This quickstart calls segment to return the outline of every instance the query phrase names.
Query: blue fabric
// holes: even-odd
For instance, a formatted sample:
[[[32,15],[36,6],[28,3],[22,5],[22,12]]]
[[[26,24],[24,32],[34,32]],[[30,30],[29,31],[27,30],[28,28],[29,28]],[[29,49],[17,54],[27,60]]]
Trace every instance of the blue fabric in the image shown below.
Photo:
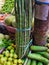
[[[18,32],[23,31],[27,31],[31,30],[31,27],[27,29],[26,28],[24,29],[20,29],[16,28],[16,29]]]
[[[39,0],[35,0],[35,3],[38,4],[44,4],[49,5],[49,2],[40,2]]]

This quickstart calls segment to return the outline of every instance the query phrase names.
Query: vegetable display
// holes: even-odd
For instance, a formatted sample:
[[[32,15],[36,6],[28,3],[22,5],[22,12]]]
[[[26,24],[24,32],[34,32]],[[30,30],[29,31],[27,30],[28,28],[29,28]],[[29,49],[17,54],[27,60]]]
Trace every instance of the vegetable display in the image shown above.
[[[1,33],[0,34],[0,65],[12,65],[10,64],[15,65],[22,65],[23,63],[23,61],[22,60],[18,58],[18,56],[15,51],[16,47],[16,46],[10,38],[10,36],[9,35],[5,35]]]
[[[34,51],[46,51],[48,48],[47,47],[39,46],[31,46],[30,49]]]
[[[28,43],[29,45],[30,35],[31,26],[32,27],[34,31],[34,17],[32,20],[32,9],[31,11],[32,7],[31,1],[32,2],[31,0],[28,0],[28,6],[26,5],[25,0],[15,0],[17,1],[17,5],[16,14],[15,13],[17,21],[16,19],[15,21],[15,16],[10,14],[10,15],[7,16],[2,19],[4,19],[4,23],[8,26],[11,26],[16,29],[16,33],[15,36],[16,34],[16,39],[13,40],[17,43],[16,44],[12,42],[14,41],[12,40],[11,40],[9,35],[4,34],[0,33],[0,65],[49,65],[49,33],[47,39],[47,44],[45,46],[40,46],[34,45],[33,44],[29,46]],[[1,12],[3,13],[7,13],[7,14],[11,13],[11,12],[14,7],[14,0],[5,0],[5,3],[3,7],[2,8]],[[40,36],[39,40],[40,39],[38,42],[38,37],[39,34],[38,33],[34,35],[38,36],[37,37],[35,37],[38,43],[39,42],[40,42],[42,38],[42,36],[41,36]],[[25,58],[23,58],[24,62],[22,60],[23,53],[25,56]],[[26,9],[28,9],[28,14],[27,16]],[[39,31],[41,33],[41,35],[44,35],[45,34]],[[38,22],[35,28],[37,29],[38,27],[37,28]],[[42,22],[41,25],[41,30],[44,26],[42,28]],[[35,33],[38,32],[38,31],[35,31]],[[42,45],[44,43],[40,44]],[[31,23],[32,21],[32,25]],[[27,52],[26,50],[27,48]],[[26,56],[25,54],[26,52]],[[45,24],[46,26],[46,23]]]
[[[4,19],[6,25],[8,26],[12,26],[12,27],[16,28],[16,25],[15,16],[11,15],[7,15],[9,16],[5,17],[5,21]]]
[[[4,50],[2,54],[0,54],[0,65],[12,65],[10,64],[15,65],[22,65],[23,63],[24,62],[20,59],[18,59],[18,57],[16,53],[15,52],[14,47],[10,46],[8,46],[5,51]]]
[[[43,57],[39,54],[33,53],[29,53],[28,56],[28,58],[30,58],[34,60],[36,60],[42,62],[46,64],[49,63],[49,60],[48,59]]]
[[[11,12],[14,7],[14,0],[5,0],[5,3],[3,7],[2,6],[2,11],[0,12],[5,13],[11,13]]]
[[[30,65],[49,65],[49,44],[47,40],[47,44],[44,46],[31,45],[30,47],[30,51],[27,56],[28,61],[27,62],[26,64],[24,63],[26,65],[27,65],[28,62],[29,64]],[[49,34],[47,39],[48,41],[49,38]],[[29,62],[29,61],[30,61],[31,62]]]
[[[13,41],[11,40],[9,35],[5,35],[1,33],[0,34],[0,50],[6,47],[7,47],[13,43]]]
[[[25,50],[26,45],[29,43],[29,40],[30,40],[31,21],[32,22],[32,4],[31,4],[31,0],[29,0],[28,5],[27,4],[25,0],[16,0],[17,1],[17,9],[15,11],[16,13],[15,13],[16,15],[15,16],[16,16],[16,20],[17,22],[16,22],[17,29],[16,29],[16,43],[17,43],[17,48],[16,51],[19,56],[21,58],[23,55],[24,54],[24,50]],[[26,12],[26,7],[28,11],[27,12],[28,12],[28,16]],[[15,6],[16,6],[16,3]],[[28,8],[27,7],[28,7]],[[17,52],[18,51],[18,52]]]
[[[29,54],[27,56],[28,59],[30,59],[31,62],[30,62],[30,65],[48,65],[49,64],[49,53],[47,51],[48,50],[48,47],[47,50],[44,50],[42,51],[40,50],[40,51],[33,51],[33,50],[31,52],[29,52]],[[36,46],[38,48],[38,46]],[[27,63],[26,64],[27,65]],[[33,47],[33,46],[32,47]],[[40,46],[39,46],[40,47]],[[41,46],[42,47],[42,46]],[[31,47],[30,47],[31,48]],[[29,62],[29,61],[28,61]]]

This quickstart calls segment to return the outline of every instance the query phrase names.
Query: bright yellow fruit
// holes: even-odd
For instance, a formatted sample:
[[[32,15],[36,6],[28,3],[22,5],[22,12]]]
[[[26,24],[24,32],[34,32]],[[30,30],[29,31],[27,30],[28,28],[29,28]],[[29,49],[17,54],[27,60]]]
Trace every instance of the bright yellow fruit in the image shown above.
[[[17,64],[17,59],[14,59],[14,64]]]
[[[16,59],[18,57],[17,54],[14,54],[14,58]]]
[[[18,62],[18,64],[22,64],[23,63],[21,59],[19,59]]]

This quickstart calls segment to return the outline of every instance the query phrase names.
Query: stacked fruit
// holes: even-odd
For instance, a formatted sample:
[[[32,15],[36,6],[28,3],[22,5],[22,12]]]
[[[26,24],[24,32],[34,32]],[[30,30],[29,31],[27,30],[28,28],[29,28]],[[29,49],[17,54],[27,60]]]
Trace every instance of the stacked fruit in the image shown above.
[[[5,17],[5,21],[4,19],[6,25],[9,26],[16,27],[16,25],[15,16],[11,15],[7,15],[9,16]]]
[[[0,65],[22,65],[23,63],[21,59],[18,59],[18,57],[14,50],[15,50],[14,47],[10,46],[8,46],[5,51],[1,54],[0,55]]]
[[[26,65],[49,65],[49,52],[48,52],[48,48],[49,46],[48,46],[49,44],[47,44],[46,46],[35,46],[33,45],[30,48],[31,51],[29,52],[29,54],[27,55],[27,59],[28,59],[27,62],[25,61],[24,65],[26,64]],[[47,46],[47,47],[46,47]]]
[[[12,40],[11,40],[9,35],[5,35],[1,33],[0,34],[0,50],[12,44],[13,43]]]

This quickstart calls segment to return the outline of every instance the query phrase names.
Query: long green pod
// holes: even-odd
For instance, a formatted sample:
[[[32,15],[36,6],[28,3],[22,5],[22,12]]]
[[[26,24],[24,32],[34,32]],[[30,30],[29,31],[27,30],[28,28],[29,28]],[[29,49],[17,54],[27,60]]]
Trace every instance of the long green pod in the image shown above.
[[[35,60],[42,62],[46,64],[49,63],[49,60],[41,55],[39,54],[33,53],[29,53],[28,56],[28,58]]]
[[[40,54],[48,59],[49,59],[49,53],[45,52],[36,52]]]
[[[42,46],[31,46],[30,49],[35,52],[36,51],[45,51],[49,48]]]
[[[36,60],[32,60],[31,63],[31,65],[36,65],[37,64]]]
[[[26,65],[28,61],[28,59],[27,57],[24,63],[24,65]]]
[[[29,22],[28,24],[30,28],[31,24],[30,22],[32,22],[32,0],[28,0],[29,3],[28,3],[29,15],[29,20],[28,18]]]
[[[37,65],[42,65],[44,64],[40,62],[39,61]]]
[[[49,63],[47,64],[45,65],[49,65]]]
[[[29,59],[26,65],[31,65],[31,59]]]

